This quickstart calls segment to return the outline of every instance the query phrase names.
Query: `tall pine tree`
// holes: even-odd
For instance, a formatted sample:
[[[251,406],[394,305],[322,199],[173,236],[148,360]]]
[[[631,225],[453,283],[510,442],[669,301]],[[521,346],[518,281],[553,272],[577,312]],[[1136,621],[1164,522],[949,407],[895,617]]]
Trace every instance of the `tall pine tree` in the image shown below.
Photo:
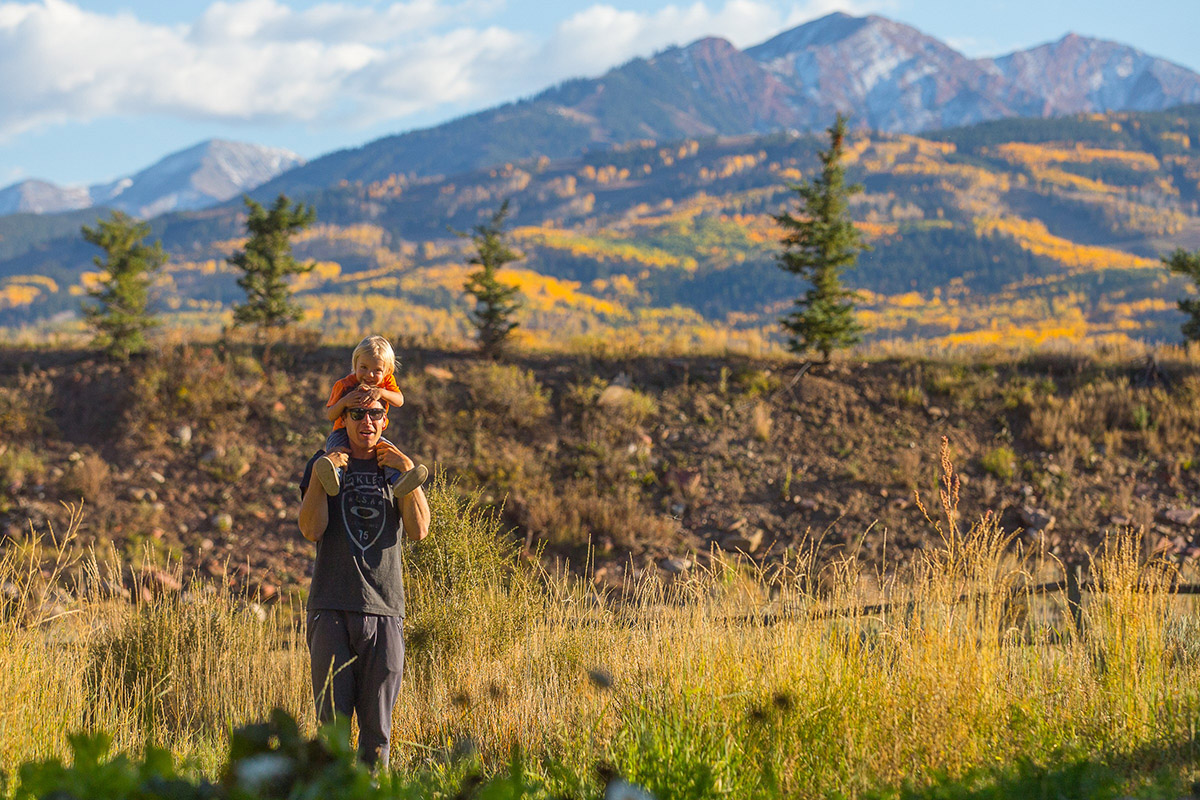
[[[143,241],[150,231],[149,223],[138,221],[119,211],[114,211],[108,220],[99,220],[95,228],[83,226],[81,232],[84,240],[104,250],[105,257],[94,256],[94,263],[105,273],[99,285],[88,293],[97,305],[85,304],[83,310],[89,323],[98,332],[93,342],[110,358],[125,360],[146,349],[145,331],[158,324],[147,311],[151,275],[168,260],[159,242],[147,246]]]
[[[482,353],[490,357],[496,357],[502,354],[511,331],[520,325],[512,318],[522,305],[518,286],[502,283],[495,274],[506,263],[518,260],[522,257],[510,248],[504,240],[503,224],[508,212],[509,202],[505,200],[489,222],[475,226],[470,236],[476,248],[476,254],[467,262],[480,268],[469,275],[463,289],[475,299],[475,308],[468,313],[477,333],[477,339]]]
[[[270,210],[246,196],[245,201],[248,210],[247,229],[249,237],[244,248],[228,259],[228,263],[244,273],[237,283],[246,293],[246,303],[234,305],[234,323],[257,326],[260,332],[267,329],[284,327],[303,318],[303,311],[292,299],[288,277],[312,271],[315,263],[300,264],[291,254],[290,236],[308,227],[316,220],[315,209],[300,203],[294,204],[281,193]]]
[[[842,271],[853,266],[860,251],[868,249],[848,215],[848,198],[863,189],[860,185],[846,185],[842,163],[846,119],[839,113],[829,130],[830,148],[819,153],[822,169],[816,179],[789,186],[797,194],[800,205],[799,216],[786,212],[774,218],[786,231],[781,241],[783,248],[777,259],[780,267],[805,279],[811,285],[803,296],[795,300],[795,309],[779,321],[790,334],[787,347],[800,355],[816,349],[827,362],[831,351],[857,344],[862,327],[854,320],[854,305],[859,296],[842,285]]]
[[[1172,272],[1186,276],[1200,287],[1200,251],[1192,252],[1179,248],[1169,255],[1161,257],[1163,264]],[[1187,298],[1177,301],[1178,308],[1188,316],[1181,327],[1182,333],[1187,341],[1200,341],[1200,300],[1193,298]]]

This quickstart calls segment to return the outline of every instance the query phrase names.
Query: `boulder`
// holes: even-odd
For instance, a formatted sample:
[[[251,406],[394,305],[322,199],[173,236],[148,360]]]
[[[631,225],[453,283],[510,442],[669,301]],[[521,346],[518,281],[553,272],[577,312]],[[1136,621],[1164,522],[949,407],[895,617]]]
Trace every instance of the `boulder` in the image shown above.
[[[664,476],[664,482],[667,487],[684,495],[690,495],[696,492],[701,486],[701,474],[699,470],[681,469],[676,468],[668,470]]]
[[[633,394],[632,390],[623,386],[612,384],[605,388],[597,400],[597,405],[602,408],[619,410],[627,406],[628,400]]]
[[[1188,527],[1195,526],[1200,519],[1200,508],[1194,507],[1187,507],[1185,508],[1171,508],[1162,510],[1158,515],[1160,520],[1173,524]]]
[[[1027,505],[1023,505],[1018,510],[1018,515],[1027,532],[1050,531],[1056,523],[1056,517],[1045,510]]]
[[[144,588],[148,588],[153,594],[162,594],[175,593],[182,590],[182,583],[178,577],[166,570],[148,570],[142,574],[141,584]]]
[[[686,572],[694,565],[690,559],[682,557],[669,557],[663,559],[659,562],[659,566],[668,573],[677,574],[681,574]]]
[[[761,546],[765,535],[763,529],[755,528],[728,534],[721,539],[720,544],[722,548],[731,551],[738,551],[751,554],[757,551]]]

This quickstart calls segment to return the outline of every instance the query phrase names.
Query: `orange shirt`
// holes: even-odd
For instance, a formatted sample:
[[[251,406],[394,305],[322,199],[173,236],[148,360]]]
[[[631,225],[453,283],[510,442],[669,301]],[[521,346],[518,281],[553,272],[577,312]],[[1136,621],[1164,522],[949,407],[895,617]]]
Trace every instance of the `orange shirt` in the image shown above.
[[[326,407],[331,408],[347,393],[357,387],[359,383],[357,376],[351,373],[334,384]],[[379,385],[383,390],[398,392],[399,388],[394,378],[394,374],[388,374]],[[334,430],[345,427],[344,419],[340,416],[334,423]],[[385,412],[390,408],[388,403],[381,399]],[[383,429],[387,428],[387,417],[385,413]]]

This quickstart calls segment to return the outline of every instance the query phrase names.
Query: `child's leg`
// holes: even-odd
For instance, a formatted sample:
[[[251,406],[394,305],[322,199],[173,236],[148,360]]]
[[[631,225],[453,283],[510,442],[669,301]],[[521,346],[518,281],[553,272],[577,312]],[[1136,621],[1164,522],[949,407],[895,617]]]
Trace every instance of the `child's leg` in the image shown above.
[[[428,477],[429,471],[424,465],[416,464],[413,469],[402,471],[389,467],[385,467],[385,476],[388,482],[393,486],[394,498],[398,506],[403,497],[422,485]]]
[[[313,468],[313,472],[329,496],[335,496],[339,493],[341,486],[341,472],[326,456],[318,459]],[[327,438],[325,446],[325,453],[341,450],[349,453],[349,441],[348,434],[344,428],[339,428],[332,431]]]
[[[327,438],[324,448],[327,454],[329,452],[340,451],[349,452],[349,439],[348,434],[345,428],[341,427],[331,431]]]

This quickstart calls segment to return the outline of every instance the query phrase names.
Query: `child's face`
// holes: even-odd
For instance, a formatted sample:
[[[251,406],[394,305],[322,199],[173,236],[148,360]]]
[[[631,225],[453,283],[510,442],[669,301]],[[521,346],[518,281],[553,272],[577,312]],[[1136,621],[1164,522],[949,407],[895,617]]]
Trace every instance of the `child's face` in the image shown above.
[[[377,386],[389,375],[389,369],[382,358],[369,354],[364,354],[357,359],[355,373],[360,383],[372,386]]]

